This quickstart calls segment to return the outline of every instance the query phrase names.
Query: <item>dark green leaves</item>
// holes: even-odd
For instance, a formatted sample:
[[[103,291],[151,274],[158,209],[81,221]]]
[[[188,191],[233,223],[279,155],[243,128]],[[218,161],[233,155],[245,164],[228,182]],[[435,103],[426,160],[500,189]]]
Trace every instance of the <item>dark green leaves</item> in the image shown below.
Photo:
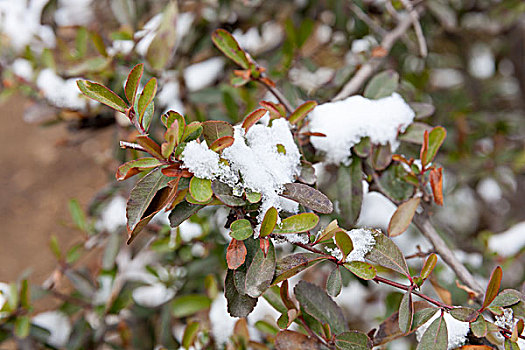
[[[266,257],[261,249],[258,249],[250,265],[246,274],[245,289],[246,294],[251,297],[256,298],[262,295],[271,284],[274,275],[276,264],[275,249],[270,240],[270,246],[266,255]]]
[[[379,231],[375,231],[374,238],[376,242],[373,248],[366,256],[366,258],[380,265],[401,273],[406,276],[410,276],[407,264],[403,254],[395,244],[387,237]]]
[[[126,81],[125,86],[125,96],[132,107],[135,103],[135,99],[136,95],[140,82],[143,72],[143,64],[138,64],[131,70]]]
[[[179,318],[189,316],[199,311],[204,310],[209,308],[211,304],[211,300],[207,296],[196,294],[191,294],[178,297],[172,301],[172,313],[174,317]]]
[[[232,35],[225,30],[221,29],[217,29],[212,36],[212,40],[216,47],[226,56],[243,68],[246,69],[250,68],[251,64],[245,52],[241,49],[239,45]]]
[[[85,80],[77,80],[77,85],[81,92],[86,96],[90,98],[106,105],[120,112],[125,113],[127,106],[126,104],[120,97],[103,85]]]
[[[315,211],[325,214],[330,214],[333,210],[333,205],[329,198],[321,192],[310,186],[298,183],[289,183],[284,185],[284,192],[280,195],[297,202],[302,205]]]
[[[489,306],[496,297],[498,293],[501,284],[502,276],[502,270],[500,266],[498,266],[493,270],[485,293],[485,297],[480,311],[484,310],[485,308]]]
[[[334,334],[338,334],[347,330],[347,324],[341,309],[337,305],[326,293],[323,289],[313,284],[301,280],[294,289],[294,293],[302,308],[310,315],[323,324],[328,324],[331,330]]]
[[[479,314],[480,313],[476,310],[471,308],[463,307],[458,307],[460,308],[455,308],[449,311],[450,315],[454,317],[456,319],[463,322],[472,322],[476,320]]]
[[[370,81],[367,85],[364,92],[363,96],[367,98],[374,99],[378,99],[390,96],[394,92],[396,91],[399,83],[399,77],[398,73],[392,70],[388,70],[377,74]]]
[[[231,233],[230,231],[230,236],[235,239],[238,240],[244,240],[251,236],[253,233],[253,229],[251,224],[248,220],[244,219],[240,219],[233,222],[230,227]]]
[[[423,335],[417,347],[417,350],[447,350],[448,346],[448,333],[446,323],[442,315],[432,322]]]
[[[319,217],[313,213],[301,213],[287,218],[282,220],[282,222],[274,229],[273,233],[278,234],[283,234],[300,233],[308,231],[312,229],[317,225],[319,221]]]
[[[326,289],[329,296],[335,297],[340,294],[340,293],[342,289],[342,279],[341,272],[338,266],[332,270],[332,271],[327,279],[326,285]]]
[[[394,213],[390,221],[388,229],[389,235],[390,237],[394,237],[399,235],[406,231],[411,222],[414,215],[415,214],[420,202],[420,197],[413,197],[399,206]]]
[[[337,335],[335,338],[335,344],[337,349],[344,350],[367,350],[372,348],[372,343],[366,334],[356,331],[348,331]]]
[[[234,270],[229,269],[226,276],[225,283],[225,296],[227,300],[227,309],[229,314],[233,317],[246,317],[254,308],[257,303],[257,298],[253,298],[243,293],[241,294],[236,287],[234,279]]]
[[[235,196],[234,195],[231,187],[219,181],[212,181],[212,190],[214,195],[223,203],[228,206],[241,206],[247,203],[245,201],[243,198]]]
[[[171,227],[177,227],[183,222],[204,207],[203,205],[192,204],[184,201],[175,206],[171,212],[169,216],[170,224]]]

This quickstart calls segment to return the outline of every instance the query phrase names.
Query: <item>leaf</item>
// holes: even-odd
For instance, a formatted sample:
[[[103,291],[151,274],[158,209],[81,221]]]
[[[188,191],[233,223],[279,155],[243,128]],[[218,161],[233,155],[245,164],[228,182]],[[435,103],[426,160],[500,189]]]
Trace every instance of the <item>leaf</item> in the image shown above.
[[[365,257],[371,261],[400,273],[408,277],[410,275],[406,261],[403,254],[395,244],[395,243],[379,231],[375,231],[374,236],[373,234],[376,243],[370,252]]]
[[[189,316],[194,314],[200,311],[208,309],[211,305],[211,299],[204,295],[198,294],[191,294],[189,295],[185,295],[175,298],[172,303],[172,315],[176,318],[180,318]]]
[[[418,122],[412,122],[407,128],[404,133],[400,134],[398,138],[401,141],[407,142],[415,144],[421,145],[423,141],[425,131],[429,132],[432,130],[432,126],[424,123]]]
[[[253,298],[247,295],[239,293],[235,286],[234,277],[234,271],[230,269],[227,272],[225,282],[225,296],[227,300],[227,309],[229,314],[233,317],[244,317],[248,316],[257,304],[257,298]]]
[[[260,229],[260,237],[263,238],[267,236],[272,233],[277,223],[278,215],[278,213],[275,207],[270,207],[266,212],[262,221]]]
[[[335,242],[338,248],[339,248],[343,255],[341,261],[345,261],[347,256],[348,256],[353,249],[353,243],[350,237],[347,233],[347,232],[343,230],[340,230],[335,233]]]
[[[231,146],[234,142],[234,138],[231,136],[224,136],[214,141],[209,147],[212,150],[218,153],[219,153],[224,149]]]
[[[321,242],[327,241],[332,239],[337,231],[341,230],[341,229],[338,225],[338,224],[337,220],[333,220],[318,234],[318,238],[316,239],[316,243]]]
[[[412,299],[412,295],[411,291],[407,291],[404,295],[401,301],[399,309],[399,327],[402,332],[406,334],[410,331],[412,327],[414,311],[414,307]]]
[[[182,346],[186,349],[190,348],[196,340],[200,326],[199,322],[192,322],[188,323],[185,329],[182,339]]]
[[[203,136],[209,147],[214,143],[213,142],[225,136],[229,136],[233,137],[234,131],[232,125],[224,121],[206,121],[202,123],[203,131]]]
[[[380,171],[386,169],[391,162],[392,158],[391,148],[389,144],[384,145],[374,145],[372,151],[371,162],[374,169]]]
[[[375,75],[370,81],[367,85],[364,91],[363,96],[370,99],[378,99],[390,96],[397,90],[399,82],[399,77],[398,73],[393,70],[386,70]]]
[[[429,321],[436,313],[438,309],[432,307],[428,307],[427,303],[426,307],[418,310],[417,307],[418,303],[423,303],[421,302],[414,302],[415,310],[417,310],[414,314],[412,326],[412,331],[416,330],[418,328]]]
[[[74,223],[77,228],[83,231],[85,231],[87,226],[86,219],[84,212],[81,207],[77,199],[71,199],[69,202],[69,210]]]
[[[171,126],[167,130],[164,135],[165,142],[161,145],[161,153],[164,158],[169,159],[175,148],[178,144],[180,137],[179,132],[180,130],[178,126],[178,121],[174,121]]]
[[[339,209],[340,213],[336,216],[343,227],[351,227],[357,222],[361,209],[363,194],[362,177],[362,161],[357,157],[353,157],[350,166],[340,166],[337,172],[337,178],[333,188],[331,198],[339,203]]]
[[[300,233],[308,231],[312,229],[317,225],[319,221],[319,217],[313,213],[303,213],[294,215],[282,220],[282,222],[274,229],[273,234],[283,234]]]
[[[270,241],[270,246],[268,252],[265,256],[262,250],[258,249],[247,271],[245,284],[246,288],[246,294],[254,298],[261,296],[270,286],[275,272],[276,264],[275,249],[272,243]]]
[[[243,68],[248,70],[252,65],[247,57],[246,53],[242,50],[237,42],[234,38],[230,33],[223,29],[216,29],[212,35],[212,40],[216,47],[226,56]]]
[[[502,276],[502,270],[500,266],[497,266],[492,273],[486,290],[484,300],[480,312],[490,305],[497,295],[501,284]]]
[[[187,125],[186,125],[182,139],[182,141],[188,142],[199,138],[203,131],[203,128],[202,123],[198,122],[193,122]]]
[[[247,254],[247,250],[242,240],[232,239],[227,249],[226,258],[229,270],[235,270],[241,266],[244,262]]]
[[[365,350],[372,349],[372,342],[366,334],[356,331],[348,331],[338,334],[335,338],[335,344],[337,349],[344,350]]]
[[[284,190],[281,196],[293,200],[306,207],[320,213],[326,214],[330,214],[333,210],[333,205],[329,198],[321,192],[310,186],[298,183],[288,183],[284,185]]]
[[[345,263],[344,266],[351,272],[358,277],[364,280],[371,280],[375,278],[377,273],[376,268],[372,265],[366,262],[358,261],[352,261],[348,263]]]
[[[124,180],[133,176],[143,171],[154,168],[162,164],[158,159],[151,157],[146,157],[127,162],[121,165],[118,169],[116,173],[116,179],[120,181]]]
[[[299,349],[304,350],[319,350],[320,348],[319,344],[313,339],[301,333],[289,330],[284,330],[279,332],[275,338],[275,346],[276,350],[295,350]]]
[[[394,213],[390,221],[388,228],[389,236],[394,237],[398,236],[406,231],[412,220],[420,203],[420,197],[413,197],[399,206]]]
[[[414,102],[410,102],[412,103],[409,103],[411,109],[415,112],[416,116],[415,115],[414,119],[423,119],[430,116],[435,113],[435,108],[432,104],[428,103]]]
[[[429,177],[435,203],[442,206],[443,204],[443,183],[442,168],[437,168],[439,169],[432,168],[434,169],[431,169]]]
[[[77,85],[81,92],[86,96],[90,98],[106,105],[115,110],[125,113],[127,108],[128,108],[125,102],[117,95],[112,91],[103,85],[85,80],[77,80]]]
[[[468,323],[475,321],[479,315],[478,311],[474,309],[466,307],[459,307],[453,309],[449,311],[450,315],[456,319],[463,322],[470,322]]]
[[[152,102],[157,90],[157,82],[156,78],[151,78],[146,84],[143,89],[139,97],[137,107],[138,119],[140,123],[144,128],[143,118],[147,108],[150,103]]]
[[[437,261],[437,255],[433,253],[432,254],[428,256],[421,270],[420,277],[424,280],[428,278],[433,271],[436,265]]]
[[[286,112],[285,108],[282,104],[278,103],[274,103],[269,101],[261,101],[260,104],[263,107],[267,109],[270,114],[270,119],[274,119],[283,117],[284,119],[286,116]]]
[[[326,283],[326,290],[329,296],[335,297],[339,295],[342,289],[342,279],[341,272],[338,266],[332,270],[332,271],[329,276]]]
[[[213,194],[211,180],[207,179],[202,179],[194,176],[190,181],[190,185],[189,190],[191,195],[196,201],[201,202],[206,202],[212,198]]]
[[[314,253],[297,253],[285,257],[278,261],[276,265],[275,278],[272,282],[272,286],[291,277],[325,259],[327,259],[322,255]]]
[[[294,110],[294,112],[289,116],[288,120],[290,124],[295,125],[302,121],[317,105],[317,101],[306,101]]]
[[[145,135],[140,135],[135,139],[137,139],[137,143],[143,147],[149,154],[156,158],[160,160],[164,160],[164,158],[162,155],[162,151],[160,145],[159,145],[153,140],[147,136]]]
[[[155,36],[148,47],[145,57],[151,67],[156,70],[160,70],[165,69],[173,55],[174,50],[177,43],[177,22],[178,12],[176,2],[170,1],[162,13],[162,18],[156,32]]]
[[[518,344],[516,342],[506,338],[504,342],[504,346],[505,350],[520,350],[520,348]]]
[[[446,137],[446,129],[440,126],[436,126],[428,134],[428,148],[427,152],[424,157],[421,158],[422,164],[425,165],[432,162],[443,142]]]
[[[246,219],[241,219],[234,221],[230,226],[230,231],[231,229],[230,236],[233,238],[237,240],[244,240],[250,237],[253,233],[253,229],[251,223]]]
[[[521,301],[524,300],[523,295],[517,291],[512,289],[506,289],[502,291],[501,291],[491,303],[491,307],[507,307],[516,304]]]
[[[17,338],[23,339],[27,337],[29,335],[31,324],[31,320],[29,316],[25,315],[21,315],[16,318],[14,326],[14,332]]]
[[[244,128],[246,133],[257,121],[258,121],[267,113],[266,109],[260,108],[254,111],[247,116],[245,118],[242,124],[242,128]]]
[[[303,309],[317,320],[323,324],[328,324],[335,335],[346,331],[348,327],[342,311],[339,307],[326,293],[323,289],[313,284],[301,280],[294,289],[295,296]]]
[[[242,206],[246,204],[246,202],[243,198],[239,197],[233,195],[233,191],[231,187],[219,181],[212,181],[212,190],[214,195],[223,203],[228,206],[234,207],[238,206]]]
[[[178,123],[179,130],[178,134],[179,136],[178,143],[182,142],[182,137],[184,133],[184,130],[186,125],[184,117],[179,113],[172,110],[170,110],[161,116],[161,120],[167,129],[169,129],[174,122],[177,121]]]
[[[484,318],[480,313],[474,322],[470,323],[470,328],[475,337],[481,338],[485,337],[487,334],[488,329],[487,324],[487,323]]]
[[[254,204],[259,202],[262,198],[262,197],[261,193],[254,192],[247,190],[246,191],[246,198],[250,204],[251,203]]]
[[[446,323],[442,315],[432,322],[423,335],[417,347],[417,350],[448,350],[448,333]]]
[[[205,206],[203,205],[199,205],[193,204],[183,201],[175,206],[169,215],[170,225],[173,228],[177,227],[183,222],[199,211],[201,209]]]
[[[127,228],[130,239],[139,232],[135,232],[136,227],[143,218],[148,216],[153,212],[157,212],[164,203],[161,203],[161,196],[157,196],[157,192],[166,186],[170,178],[165,176],[157,169],[151,172],[137,182],[135,186],[131,191],[129,199],[126,206]]]
[[[136,65],[130,72],[127,78],[125,85],[125,95],[127,99],[131,106],[134,106],[137,92],[143,72],[144,65],[142,63]]]

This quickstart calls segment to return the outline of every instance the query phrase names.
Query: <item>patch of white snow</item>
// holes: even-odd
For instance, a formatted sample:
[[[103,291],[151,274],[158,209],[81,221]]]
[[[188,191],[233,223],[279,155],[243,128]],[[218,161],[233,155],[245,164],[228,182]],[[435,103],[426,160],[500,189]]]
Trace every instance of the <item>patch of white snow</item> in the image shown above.
[[[495,252],[499,255],[505,257],[514,255],[520,251],[525,245],[525,220],[513,226],[507,230],[501,233],[491,236],[488,242],[488,246],[491,251]]]
[[[48,68],[41,71],[37,78],[36,85],[42,92],[45,98],[56,107],[69,108],[69,109],[80,110],[85,108],[87,103],[87,99],[81,96],[76,83],[79,78],[70,78],[66,80],[59,76],[52,70]]]
[[[47,338],[47,342],[52,345],[58,348],[62,348],[66,345],[70,335],[72,328],[68,317],[64,313],[57,311],[49,311],[47,312],[40,313],[33,317],[32,323],[43,328],[47,329],[50,333],[49,337]]]
[[[187,87],[190,92],[199,90],[210,85],[217,80],[218,76],[223,72],[224,65],[225,63],[223,57],[213,57],[213,58],[188,66],[184,71],[184,76],[185,82]]]

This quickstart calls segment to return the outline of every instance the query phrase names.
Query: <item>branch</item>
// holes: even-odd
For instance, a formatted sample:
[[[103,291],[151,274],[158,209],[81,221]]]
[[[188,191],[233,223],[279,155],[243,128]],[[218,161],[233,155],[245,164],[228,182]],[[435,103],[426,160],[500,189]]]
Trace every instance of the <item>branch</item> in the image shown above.
[[[123,149],[132,149],[144,152],[146,152],[148,151],[141,146],[137,144],[124,141],[120,141],[120,147]]]
[[[405,8],[409,11],[410,16],[412,17],[412,21],[416,36],[418,40],[418,44],[420,49],[420,54],[422,57],[426,57],[428,53],[427,44],[426,46],[426,41],[423,34],[421,25],[419,21],[419,16],[418,12],[414,10],[412,3],[408,0],[401,0],[401,2]]]
[[[348,81],[342,89],[333,99],[333,101],[341,100],[354,94],[360,89],[365,82],[381,65],[386,55],[383,57],[374,57],[372,58],[360,68],[350,81]],[[380,44],[380,45],[388,54],[393,46],[406,32],[412,24],[413,20],[411,16],[406,16],[394,29],[386,34]]]
[[[279,90],[265,82],[264,80],[258,79],[257,80],[257,81],[265,86],[269,91],[271,93],[276,97],[281,104],[283,104],[287,112],[291,114],[294,110],[293,106],[292,105],[288,100]]]

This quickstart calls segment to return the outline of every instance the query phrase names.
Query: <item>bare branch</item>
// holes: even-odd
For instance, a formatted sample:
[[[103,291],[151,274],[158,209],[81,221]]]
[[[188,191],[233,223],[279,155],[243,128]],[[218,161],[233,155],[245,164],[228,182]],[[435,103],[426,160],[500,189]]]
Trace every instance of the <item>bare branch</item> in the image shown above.
[[[124,141],[120,141],[120,147],[124,149],[132,149],[144,152],[146,152],[148,151],[138,144],[128,142]]]

